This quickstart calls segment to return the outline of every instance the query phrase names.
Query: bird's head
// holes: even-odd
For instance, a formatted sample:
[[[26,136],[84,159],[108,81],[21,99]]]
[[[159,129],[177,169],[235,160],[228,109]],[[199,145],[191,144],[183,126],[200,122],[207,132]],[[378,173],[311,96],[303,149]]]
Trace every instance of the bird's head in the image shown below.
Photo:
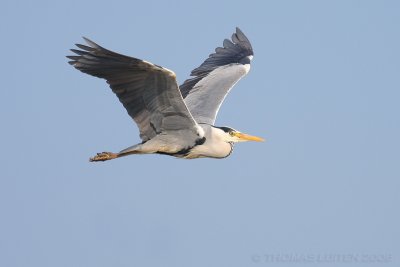
[[[264,139],[260,137],[254,136],[248,134],[242,133],[232,128],[228,127],[216,127],[221,130],[222,130],[221,135],[222,139],[227,142],[232,142],[237,143],[235,142],[255,141],[260,142],[264,141]]]

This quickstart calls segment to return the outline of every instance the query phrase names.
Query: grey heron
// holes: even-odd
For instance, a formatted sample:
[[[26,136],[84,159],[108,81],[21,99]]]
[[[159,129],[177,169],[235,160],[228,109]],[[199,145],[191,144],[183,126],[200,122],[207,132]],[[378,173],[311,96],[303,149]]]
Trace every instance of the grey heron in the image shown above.
[[[133,154],[164,154],[187,159],[208,157],[213,158],[224,158],[230,155],[236,142],[251,141],[263,141],[262,138],[242,133],[230,127],[219,127],[214,125],[219,108],[232,87],[244,76],[249,72],[251,61],[253,57],[253,49],[248,39],[238,27],[230,39],[223,40],[223,47],[217,47],[214,52],[198,67],[191,72],[191,77],[178,87],[175,73],[167,68],[142,60],[116,53],[106,49],[84,37],[87,45],[75,44],[79,49],[71,49],[76,55],[67,57],[72,61],[68,62],[77,69],[93,76],[105,79],[118,98],[137,125],[139,129],[142,142],[124,149],[118,153],[108,152],[97,153],[90,161],[105,161]]]

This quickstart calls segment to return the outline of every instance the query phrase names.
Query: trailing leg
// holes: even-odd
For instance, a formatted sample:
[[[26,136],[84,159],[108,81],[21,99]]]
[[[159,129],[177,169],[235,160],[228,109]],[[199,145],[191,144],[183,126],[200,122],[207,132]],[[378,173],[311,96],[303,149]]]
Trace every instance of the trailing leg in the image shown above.
[[[92,162],[105,161],[117,158],[118,156],[119,158],[119,153],[105,152],[100,152],[102,153],[98,153],[95,156],[90,158],[89,161]]]

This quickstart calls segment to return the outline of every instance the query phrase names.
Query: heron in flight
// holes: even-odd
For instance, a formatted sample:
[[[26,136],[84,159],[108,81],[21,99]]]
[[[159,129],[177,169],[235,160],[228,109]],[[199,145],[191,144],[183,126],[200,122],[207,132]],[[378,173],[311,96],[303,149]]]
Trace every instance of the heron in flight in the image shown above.
[[[253,49],[248,39],[238,27],[232,36],[231,40],[225,39],[222,47],[217,47],[214,52],[198,67],[191,72],[191,76],[179,87],[174,72],[168,69],[146,61],[112,52],[85,38],[87,45],[75,44],[81,50],[71,49],[76,55],[67,57],[72,60],[68,62],[77,69],[93,76],[105,79],[129,114],[138,126],[142,142],[124,149],[118,153],[106,152],[97,153],[90,161],[104,161],[134,154],[163,154],[185,159],[202,158],[224,158],[230,155],[236,142],[251,141],[263,141],[261,137],[252,136],[229,127],[219,127],[214,125],[219,108],[232,87],[244,76],[248,73],[253,55]]]

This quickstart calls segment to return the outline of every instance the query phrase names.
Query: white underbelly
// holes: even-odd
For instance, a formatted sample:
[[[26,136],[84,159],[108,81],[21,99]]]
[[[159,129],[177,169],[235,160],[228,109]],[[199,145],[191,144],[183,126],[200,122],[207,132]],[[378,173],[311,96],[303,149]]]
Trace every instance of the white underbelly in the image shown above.
[[[210,143],[206,141],[203,145],[199,145],[194,147],[186,156],[185,154],[185,158],[189,159],[205,157],[218,158],[224,158],[230,155],[230,154],[232,150],[233,149],[231,144],[225,142],[211,143]]]

